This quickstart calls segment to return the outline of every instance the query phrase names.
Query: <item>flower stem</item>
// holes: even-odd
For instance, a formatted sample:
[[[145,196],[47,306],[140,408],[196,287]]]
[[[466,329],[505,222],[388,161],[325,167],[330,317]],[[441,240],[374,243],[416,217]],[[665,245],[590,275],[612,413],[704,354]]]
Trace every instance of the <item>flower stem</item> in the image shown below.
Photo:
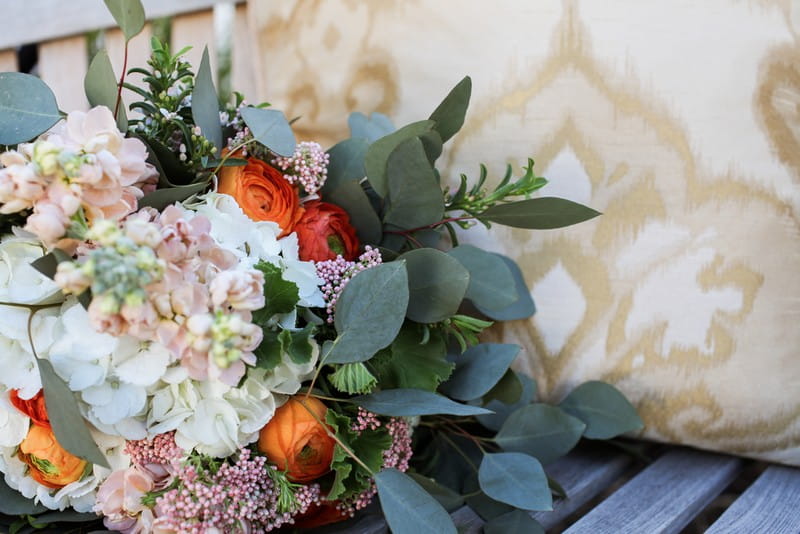
[[[217,166],[211,174],[216,175],[221,168],[230,157],[231,157],[240,149],[251,143],[256,142],[255,138],[248,140],[243,142],[235,146],[226,153],[222,158]]]
[[[405,230],[385,230],[384,233],[403,235],[410,238],[410,234],[419,231],[429,229],[433,229],[437,227],[448,223],[474,219],[477,217],[473,215],[467,215],[469,216],[449,217],[428,225]]]
[[[128,57],[128,48],[129,42],[126,38],[124,52],[123,66],[122,71],[120,78],[114,112],[115,119],[116,119],[121,101],[121,94],[122,90],[127,69]]]

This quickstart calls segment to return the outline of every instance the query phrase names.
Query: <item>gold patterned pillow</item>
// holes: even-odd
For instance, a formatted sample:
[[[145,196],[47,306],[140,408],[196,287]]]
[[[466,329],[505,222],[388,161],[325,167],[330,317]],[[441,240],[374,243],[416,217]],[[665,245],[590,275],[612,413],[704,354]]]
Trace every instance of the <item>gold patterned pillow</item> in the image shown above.
[[[451,174],[476,174],[480,161],[497,161],[512,155],[536,155],[538,172],[550,179],[546,194],[572,199],[604,212],[602,217],[569,229],[532,233],[498,227],[481,245],[510,255],[520,263],[540,311],[532,320],[510,323],[494,334],[527,347],[527,369],[537,377],[544,395],[556,401],[578,383],[597,378],[615,383],[636,403],[646,423],[645,437],[800,465],[800,189],[800,27],[787,2],[720,0],[675,6],[630,0],[530,2],[526,0],[407,2],[363,2],[331,0],[324,2],[249,2],[259,48],[259,96],[301,117],[300,133],[324,143],[347,132],[341,117],[349,110],[385,112],[402,124],[426,115],[464,74],[473,76],[473,103],[463,130],[452,142],[444,158]]]

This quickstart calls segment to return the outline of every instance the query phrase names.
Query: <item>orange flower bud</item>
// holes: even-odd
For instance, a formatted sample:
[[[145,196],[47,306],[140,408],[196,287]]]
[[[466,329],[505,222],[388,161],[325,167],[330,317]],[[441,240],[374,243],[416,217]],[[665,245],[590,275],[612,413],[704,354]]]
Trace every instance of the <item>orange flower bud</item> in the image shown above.
[[[35,396],[28,400],[21,399],[18,395],[18,390],[12,389],[9,393],[10,402],[20,411],[32,419],[33,424],[47,428],[51,428],[44,399],[43,390],[39,390]]]
[[[335,442],[324,426],[316,420],[324,421],[327,407],[317,399],[311,397],[307,398],[297,396],[292,398],[279,408],[268,424],[261,430],[257,448],[265,454],[271,462],[277,465],[279,469],[287,471],[287,476],[291,481],[304,483],[309,482],[329,472],[335,446]]]
[[[27,436],[19,446],[19,458],[30,467],[29,475],[36,481],[49,488],[59,489],[75,481],[81,479],[88,465],[86,461],[73,455],[61,447],[50,428],[32,424]]]

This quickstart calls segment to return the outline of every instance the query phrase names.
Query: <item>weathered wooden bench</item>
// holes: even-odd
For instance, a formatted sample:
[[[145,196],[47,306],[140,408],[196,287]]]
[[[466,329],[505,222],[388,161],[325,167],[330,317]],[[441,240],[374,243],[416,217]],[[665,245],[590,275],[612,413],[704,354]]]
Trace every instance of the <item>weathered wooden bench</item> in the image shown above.
[[[569,497],[555,501],[553,511],[534,513],[535,517],[548,533],[585,534],[641,534],[706,532],[710,534],[800,534],[800,469],[762,463],[735,457],[676,447],[655,447],[648,452],[654,459],[647,464],[630,455],[603,448],[583,446],[548,467],[548,474],[560,483]],[[344,534],[377,534],[389,531],[382,518],[374,513],[358,516],[335,531]],[[466,534],[479,534],[485,521],[465,505],[452,514],[460,532]]]

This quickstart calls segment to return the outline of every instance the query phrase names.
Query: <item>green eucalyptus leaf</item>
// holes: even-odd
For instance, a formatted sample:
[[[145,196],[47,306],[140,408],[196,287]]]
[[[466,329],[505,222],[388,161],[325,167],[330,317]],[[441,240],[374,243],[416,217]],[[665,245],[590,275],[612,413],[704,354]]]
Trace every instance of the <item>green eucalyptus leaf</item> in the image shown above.
[[[476,216],[480,219],[507,226],[529,229],[551,229],[560,228],[576,224],[594,218],[602,213],[583,205],[566,199],[554,197],[543,197],[495,205]]]
[[[502,310],[514,304],[518,298],[513,275],[503,259],[497,255],[471,245],[461,245],[449,250],[448,254],[454,257],[469,271],[470,279],[466,294],[466,298],[486,309],[495,310]]]
[[[585,424],[557,407],[540,403],[536,403],[521,407],[511,414],[506,420],[495,438],[496,443],[506,451],[527,453],[533,456],[546,465],[567,453],[577,444],[585,428]]]
[[[212,143],[218,150],[218,154],[222,147],[222,129],[220,120],[218,95],[213,80],[207,46],[203,52],[201,62],[196,75],[191,104],[192,114],[196,125],[200,127],[201,134]],[[244,107],[242,115],[244,116]]]
[[[394,534],[456,534],[457,530],[449,514],[436,500],[409,476],[395,469],[384,469],[375,475],[375,481],[378,491],[381,507],[389,527]]]
[[[108,461],[97,446],[80,412],[73,393],[56,373],[48,360],[37,359],[44,395],[45,403],[53,431],[57,440],[62,447],[71,453],[94,464],[109,468]]]
[[[113,112],[116,105],[118,93],[118,82],[108,55],[105,49],[101,49],[92,59],[84,79],[84,87],[87,98],[91,106],[104,106]],[[124,107],[124,105],[120,105],[116,117],[117,126],[121,132],[126,132],[128,122]]]
[[[382,226],[379,218],[362,187],[357,181],[349,181],[342,184],[326,194],[326,200],[339,206],[346,211],[362,245],[370,244],[375,245],[380,242],[382,235]]]
[[[141,32],[145,23],[145,12],[140,0],[104,0],[106,6],[111,13],[115,21],[121,30],[127,42]]]
[[[361,407],[378,414],[397,417],[404,416],[409,416],[442,414],[468,416],[489,413],[489,411],[479,407],[466,405],[455,402],[443,396],[427,391],[412,389],[393,389],[379,391],[368,395],[356,397],[350,400]]]
[[[414,137],[399,144],[388,157],[386,174],[387,178],[389,205],[384,217],[386,223],[405,229],[412,229],[436,223],[444,217],[444,199],[432,167],[427,158],[422,142],[419,138]]]
[[[430,119],[436,121],[435,128],[440,135],[443,142],[447,141],[456,133],[460,130],[463,125],[470,99],[472,86],[471,79],[468,75],[460,81],[449,93],[431,115]]]
[[[483,534],[545,534],[545,531],[541,524],[537,521],[527,512],[518,509],[494,518],[487,522],[483,527]]]
[[[98,515],[91,513],[84,513],[73,510],[64,510],[62,511],[53,511],[36,516],[34,521],[38,524],[47,524],[59,522],[76,523],[91,522],[96,521],[99,519]]]
[[[463,506],[465,502],[462,496],[449,488],[438,483],[432,479],[417,473],[408,473],[410,477],[416,481],[419,485],[439,502],[448,512],[452,512]]]
[[[389,186],[387,176],[387,164],[390,156],[398,145],[407,140],[424,134],[434,128],[436,122],[429,120],[412,123],[392,133],[378,139],[372,143],[366,153],[364,162],[367,177],[375,192],[381,197],[386,197],[389,192]]]
[[[257,141],[276,154],[287,157],[292,156],[295,150],[296,142],[291,126],[282,112],[276,109],[249,107],[243,107],[241,111],[242,118]]]
[[[360,112],[352,112],[348,119],[348,123],[350,130],[351,138],[361,138],[366,139],[370,143],[395,131],[395,127],[391,121],[386,115],[376,112],[371,113],[369,117]]]
[[[492,400],[496,400],[503,404],[510,405],[518,402],[522,395],[523,391],[523,384],[516,372],[509,368],[501,378],[483,397],[484,404],[489,404]]]
[[[494,320],[501,321],[507,321],[523,319],[531,317],[536,311],[535,305],[519,267],[513,260],[505,256],[493,253],[493,255],[501,259],[505,264],[511,274],[514,281],[514,291],[516,295],[516,299],[510,306],[500,309],[491,309],[484,306],[482,302],[473,301],[474,305],[481,313]]]
[[[526,454],[514,452],[503,453],[489,453],[485,454],[479,468],[478,476],[481,490],[491,498],[522,509],[532,511],[552,511],[552,496],[545,473],[540,462],[535,458]]]
[[[600,381],[589,381],[575,388],[559,405],[561,409],[584,422],[586,426],[583,436],[592,439],[610,439],[625,433],[643,429],[643,422],[632,405],[621,392],[611,385]]]
[[[328,167],[327,178],[322,189],[323,196],[327,196],[329,192],[348,182],[354,181],[358,182],[365,177],[364,160],[369,144],[367,140],[362,138],[351,138],[340,142],[332,147],[327,152],[330,159]]]
[[[14,516],[36,514],[49,510],[41,504],[34,503],[34,500],[25,497],[18,491],[8,486],[3,477],[0,477],[0,513]]]
[[[432,167],[443,151],[443,143],[441,137],[437,131],[432,130],[419,136],[419,138],[422,143],[427,159]],[[441,182],[437,174],[436,179],[438,185]]]
[[[468,348],[456,361],[456,368],[449,380],[442,385],[441,390],[448,395],[458,400],[467,401],[479,398],[491,390],[505,374],[521,349],[518,345],[485,343]]]
[[[48,130],[61,119],[55,97],[50,88],[40,79],[31,75],[13,72],[0,72],[0,145],[15,145],[19,143],[29,141]]]
[[[408,284],[410,295],[407,314],[408,318],[419,323],[435,323],[448,318],[457,313],[459,307],[466,293],[470,278],[469,273],[458,260],[441,251],[429,247],[410,251],[401,255],[400,259],[405,260],[408,271]]]
[[[179,186],[163,189],[159,189],[147,194],[139,200],[138,204],[139,208],[146,207],[152,207],[158,210],[162,210],[168,206],[185,200],[193,195],[201,193],[208,187],[208,183],[199,183],[183,186]]]
[[[54,279],[59,263],[66,261],[72,261],[73,257],[63,250],[55,247],[51,252],[35,260],[31,264],[31,266],[48,278]]]
[[[368,360],[379,350],[389,345],[396,337],[402,326],[408,302],[408,278],[405,262],[397,261],[376,266],[358,273],[346,285],[336,303],[334,324],[338,335],[324,356],[326,363],[348,363]]]

